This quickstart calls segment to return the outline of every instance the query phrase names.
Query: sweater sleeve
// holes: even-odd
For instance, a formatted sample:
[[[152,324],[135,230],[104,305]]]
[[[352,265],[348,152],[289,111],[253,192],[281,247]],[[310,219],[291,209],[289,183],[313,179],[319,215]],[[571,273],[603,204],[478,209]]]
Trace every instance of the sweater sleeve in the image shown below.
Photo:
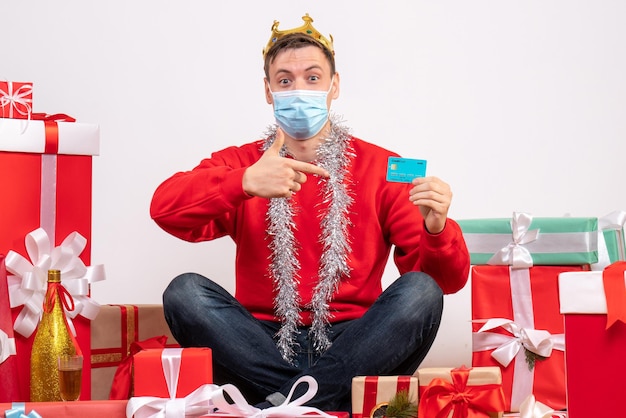
[[[438,283],[445,294],[456,293],[464,287],[468,279],[470,266],[469,259],[469,253],[459,226],[454,220],[447,218],[445,229],[438,234],[430,234],[423,226],[420,248],[420,269],[433,277]]]
[[[181,239],[192,242],[209,240],[232,234],[235,210],[241,203],[250,198],[243,190],[242,179],[246,168],[253,163],[252,159],[244,160],[235,148],[229,148],[204,160],[191,171],[177,173],[158,186],[151,201],[150,214],[153,220],[165,231]]]
[[[409,185],[406,190],[395,194],[396,198],[388,215],[387,220],[391,242],[394,246],[394,261],[401,274],[411,271],[421,271],[431,276],[439,285],[445,294],[455,293],[464,287],[468,279],[470,266],[469,261],[469,253],[459,225],[453,219],[447,218],[445,228],[438,234],[432,234],[427,231],[419,209],[406,199],[398,199],[397,196],[407,194]]]

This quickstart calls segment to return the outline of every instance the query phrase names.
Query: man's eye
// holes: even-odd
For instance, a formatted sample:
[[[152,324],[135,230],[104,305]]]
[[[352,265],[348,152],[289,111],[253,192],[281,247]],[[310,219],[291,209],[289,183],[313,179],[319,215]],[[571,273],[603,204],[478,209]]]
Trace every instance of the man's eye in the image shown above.
[[[319,80],[319,76],[318,76],[312,75],[314,76],[310,76],[309,79],[311,81],[317,81]]]
[[[285,85],[289,83],[289,80],[287,79],[281,79],[280,81],[279,79],[279,84],[284,85]]]

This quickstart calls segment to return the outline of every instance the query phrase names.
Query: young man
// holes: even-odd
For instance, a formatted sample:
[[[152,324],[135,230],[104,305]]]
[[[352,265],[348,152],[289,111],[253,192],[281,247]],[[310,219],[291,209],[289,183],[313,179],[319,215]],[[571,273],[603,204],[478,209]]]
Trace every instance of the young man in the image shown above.
[[[266,101],[273,106],[277,125],[271,128],[264,139],[215,152],[191,171],[177,173],[158,187],[152,201],[151,216],[159,226],[176,237],[196,243],[229,235],[236,243],[236,287],[235,298],[210,279],[189,272],[174,279],[163,294],[165,314],[174,336],[184,346],[207,346],[213,349],[215,383],[235,383],[250,403],[268,406],[281,403],[299,376],[312,375],[319,384],[318,395],[308,404],[324,410],[350,410],[351,381],[354,376],[412,374],[426,355],[436,335],[441,319],[444,293],[454,293],[465,285],[469,271],[469,256],[459,226],[447,216],[452,194],[448,185],[437,177],[417,178],[410,184],[386,182],[387,159],[397,154],[352,136],[339,119],[327,113],[332,101],[340,95],[340,76],[335,70],[333,43],[314,29],[308,14],[302,27],[280,32],[275,21],[269,44],[264,51]],[[391,248],[401,276],[383,292],[381,280]]]

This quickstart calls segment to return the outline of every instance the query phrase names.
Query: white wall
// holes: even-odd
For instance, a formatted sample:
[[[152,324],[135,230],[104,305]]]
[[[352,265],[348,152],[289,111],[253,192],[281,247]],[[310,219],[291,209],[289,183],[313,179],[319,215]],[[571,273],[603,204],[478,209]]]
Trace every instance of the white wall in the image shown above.
[[[261,51],[267,41],[274,18],[285,28],[301,25],[301,16],[308,11],[323,34],[333,34],[343,91],[333,107],[360,137],[395,150],[405,156],[428,159],[430,173],[450,182],[455,194],[450,215],[455,218],[508,217],[516,210],[539,216],[601,216],[617,209],[626,209],[624,152],[626,148],[626,2],[619,0],[475,0],[366,2],[354,0],[280,1],[275,2],[178,0],[32,1],[0,0],[2,40],[0,44],[0,79],[35,82],[34,108],[36,112],[66,113],[101,126],[101,155],[94,158],[92,264],[106,264],[107,280],[92,287],[93,298],[102,303],[159,303],[162,291],[173,276],[185,271],[197,271],[219,281],[233,291],[233,244],[225,239],[203,244],[186,244],[164,233],[149,218],[148,209],[153,189],[173,172],[190,169],[214,150],[260,138],[273,116],[263,96]],[[468,287],[447,299],[444,323],[428,365],[470,364],[470,292]],[[396,277],[392,265],[385,276],[386,284]]]

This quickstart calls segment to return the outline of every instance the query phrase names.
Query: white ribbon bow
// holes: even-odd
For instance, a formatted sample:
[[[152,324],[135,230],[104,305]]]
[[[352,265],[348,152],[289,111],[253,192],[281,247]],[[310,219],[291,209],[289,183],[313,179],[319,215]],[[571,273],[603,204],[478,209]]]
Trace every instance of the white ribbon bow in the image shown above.
[[[14,276],[8,276],[10,303],[11,308],[24,306],[14,323],[14,330],[27,338],[34,332],[41,318],[43,311],[43,304],[47,287],[47,272],[51,269],[56,269],[61,271],[62,284],[73,297],[75,306],[74,311],[65,311],[71,331],[75,334],[72,320],[79,314],[88,319],[93,320],[99,312],[100,305],[89,297],[89,285],[105,279],[104,267],[102,265],[86,267],[79,257],[86,245],[87,241],[83,236],[76,232],[70,233],[60,246],[51,249],[52,245],[48,236],[44,229],[40,228],[27,235],[25,240],[26,248],[30,261],[14,251],[9,251],[5,260],[7,270]]]
[[[564,338],[564,334],[552,335],[547,331],[531,329],[521,327],[511,320],[503,318],[493,318],[488,320],[476,333],[473,333],[473,351],[482,351],[494,349],[491,356],[506,368],[520,351],[522,347],[542,357],[549,357],[554,349],[564,351],[565,347]],[[485,332],[500,327],[512,334],[512,335]]]
[[[565,413],[557,413],[552,409],[540,402],[536,401],[535,397],[531,394],[521,403],[520,407],[520,411],[519,418],[552,418],[554,417],[563,418],[567,417]]]
[[[0,365],[10,356],[16,354],[16,347],[14,338],[9,338],[7,334],[2,330],[0,328]]]
[[[26,116],[30,119],[32,109],[31,105],[32,99],[28,98],[32,93],[32,85],[27,84],[23,85],[14,91],[13,88],[13,82],[7,81],[8,91],[0,90],[0,108],[9,107],[9,118],[13,118],[16,112],[21,115]],[[20,106],[26,109],[25,111],[21,110]]]
[[[513,241],[506,246],[502,248],[497,252],[488,260],[487,264],[492,265],[509,265],[516,268],[524,268],[533,266],[533,261],[530,252],[522,246],[538,239],[539,229],[528,231],[532,220],[532,216],[528,214],[514,212],[511,222],[512,237]]]
[[[318,391],[318,383],[312,376],[303,376],[296,381],[292,387],[289,394],[284,402],[280,405],[261,410],[248,404],[241,393],[235,386],[227,384],[222,386],[220,390],[213,395],[213,403],[217,407],[219,416],[232,417],[263,418],[291,418],[305,415],[329,418],[336,418],[336,416],[328,414],[316,408],[312,407],[303,406],[303,404],[312,399]],[[307,392],[295,400],[290,401],[297,386],[302,383],[307,383],[308,387]],[[224,392],[228,394],[234,403],[230,405],[224,397]]]

